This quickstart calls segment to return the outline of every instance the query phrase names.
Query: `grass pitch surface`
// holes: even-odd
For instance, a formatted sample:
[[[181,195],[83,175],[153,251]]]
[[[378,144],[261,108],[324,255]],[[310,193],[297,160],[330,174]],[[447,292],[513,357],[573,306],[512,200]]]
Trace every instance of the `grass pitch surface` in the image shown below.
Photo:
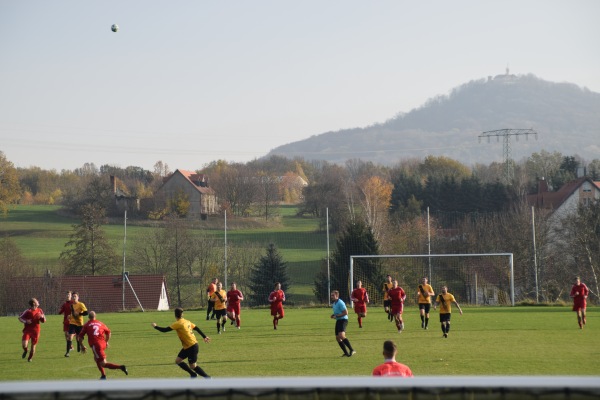
[[[409,365],[416,376],[453,375],[600,375],[600,307],[588,308],[588,323],[584,330],[578,329],[575,313],[566,307],[464,308],[464,315],[453,312],[451,330],[448,339],[442,338],[437,310],[432,312],[428,330],[422,330],[417,308],[406,308],[404,315],[406,330],[398,335],[393,323],[388,322],[382,308],[372,306],[361,330],[351,309],[347,335],[358,354],[350,358],[342,357],[334,336],[334,321],[329,318],[331,312],[329,308],[286,309],[286,316],[280,323],[278,331],[273,329],[268,309],[242,309],[242,326],[239,331],[227,323],[225,334],[217,335],[215,321],[205,321],[205,311],[186,311],[184,317],[197,324],[212,340],[210,344],[200,343],[199,363],[208,374],[215,377],[312,376],[369,376],[373,368],[382,362],[382,342],[387,339],[395,340],[399,348],[398,361]],[[118,370],[107,370],[108,379],[187,377],[173,362],[181,346],[175,332],[162,333],[153,329],[150,323],[155,322],[160,326],[169,326],[174,320],[173,312],[160,312],[99,314],[98,318],[109,326],[113,334],[107,353],[109,362],[126,365],[129,370],[129,378]],[[64,357],[65,343],[62,331],[62,316],[52,315],[43,326],[36,354],[31,364],[21,358],[21,324],[16,317],[0,317],[0,381],[94,379],[100,377],[91,353],[83,355],[73,351],[68,359]],[[44,310],[49,314],[54,310]]]

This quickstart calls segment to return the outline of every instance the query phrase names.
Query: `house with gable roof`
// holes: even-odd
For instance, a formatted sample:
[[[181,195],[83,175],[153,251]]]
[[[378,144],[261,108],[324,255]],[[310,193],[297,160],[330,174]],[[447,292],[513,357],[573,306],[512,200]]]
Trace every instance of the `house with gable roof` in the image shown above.
[[[594,181],[588,177],[581,177],[564,184],[558,191],[554,192],[549,191],[547,182],[543,179],[538,182],[538,193],[527,196],[527,203],[531,206],[541,209],[546,209],[552,212],[551,218],[552,224],[558,224],[563,218],[576,212],[577,208],[580,204],[589,204],[596,200],[600,200],[600,181]]]
[[[208,215],[214,215],[218,212],[216,193],[210,186],[207,174],[200,174],[190,171],[177,169],[176,171],[164,179],[163,185],[159,188],[155,194],[155,204],[159,207],[165,207],[169,201],[176,198],[182,194],[186,196],[190,204],[188,212],[188,218],[197,218],[206,219]]]

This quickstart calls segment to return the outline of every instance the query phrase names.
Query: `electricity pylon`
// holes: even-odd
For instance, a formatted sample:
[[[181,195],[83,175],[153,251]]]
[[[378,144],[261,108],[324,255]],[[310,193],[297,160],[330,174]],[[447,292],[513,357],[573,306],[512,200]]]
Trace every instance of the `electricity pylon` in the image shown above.
[[[503,138],[503,157],[505,169],[505,180],[507,184],[511,184],[514,177],[514,162],[512,159],[511,154],[510,137],[515,135],[518,142],[518,136],[525,135],[527,141],[529,134],[534,134],[537,141],[537,132],[533,131],[533,129],[501,129],[499,130],[487,131],[478,136],[480,143],[482,137],[487,137],[489,143],[491,137]]]

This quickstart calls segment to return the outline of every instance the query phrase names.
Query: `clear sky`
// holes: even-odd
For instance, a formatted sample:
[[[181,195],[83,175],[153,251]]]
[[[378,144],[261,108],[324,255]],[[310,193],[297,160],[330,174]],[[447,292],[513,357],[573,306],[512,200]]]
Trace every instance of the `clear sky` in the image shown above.
[[[427,100],[469,81],[503,73],[508,65],[512,74],[531,74],[553,82],[570,82],[600,93],[600,0],[415,1],[299,0],[160,1],[150,0],[87,1],[65,0],[0,0],[0,150],[18,167],[38,166],[47,169],[73,169],[88,163],[151,168],[160,159],[172,169],[197,169],[216,159],[245,162],[264,155],[275,147],[325,132],[375,124],[422,105]],[[121,27],[117,34],[109,29],[114,22]]]

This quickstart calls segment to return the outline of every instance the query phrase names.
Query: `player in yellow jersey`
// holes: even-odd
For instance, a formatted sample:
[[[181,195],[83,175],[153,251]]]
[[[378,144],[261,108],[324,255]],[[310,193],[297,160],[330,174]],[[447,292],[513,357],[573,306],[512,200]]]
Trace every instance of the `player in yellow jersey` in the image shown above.
[[[451,309],[451,303],[454,303],[458,309],[461,315],[463,314],[462,310],[453,295],[449,293],[447,286],[442,286],[441,292],[436,299],[436,304],[440,304],[440,318],[441,328],[443,333],[443,337],[446,338],[448,337],[448,333],[450,329]]]
[[[218,281],[216,291],[211,295],[211,299],[214,304],[214,312],[216,317],[217,323],[217,328],[218,334],[221,334],[221,326],[223,333],[225,330],[225,325],[227,321],[227,312],[226,308],[227,304],[227,295],[226,291],[222,289],[222,283]]]
[[[65,357],[69,357],[72,346],[72,342],[76,335],[79,335],[83,327],[84,323],[83,316],[88,315],[88,311],[84,303],[79,301],[79,296],[78,292],[72,292],[72,298],[70,307],[71,311],[69,317],[69,326],[68,335],[69,337],[66,343],[66,350]],[[81,352],[81,346],[79,341],[77,341],[77,352]]]
[[[430,284],[428,284],[428,277],[423,277],[418,287],[417,296],[417,300],[420,312],[420,317],[422,322],[420,326],[424,329],[428,329],[428,324],[430,316],[431,300],[435,294],[433,289]]]
[[[387,279],[384,283],[382,288],[383,298],[383,303],[385,312],[388,314],[388,319],[390,322],[394,320],[394,318],[391,312],[391,300],[388,295],[388,291],[393,287],[393,284],[391,275],[387,275]]]
[[[183,318],[183,309],[179,307],[175,309],[176,322],[167,327],[159,327],[156,323],[152,323],[154,329],[164,332],[175,330],[182,344],[182,348],[175,361],[180,368],[189,373],[191,378],[195,378],[199,375],[207,378],[211,378],[197,364],[198,355],[199,349],[198,342],[194,334],[194,330],[202,336],[205,343],[209,343],[210,339],[193,323]],[[183,361],[187,358],[188,364]]]

